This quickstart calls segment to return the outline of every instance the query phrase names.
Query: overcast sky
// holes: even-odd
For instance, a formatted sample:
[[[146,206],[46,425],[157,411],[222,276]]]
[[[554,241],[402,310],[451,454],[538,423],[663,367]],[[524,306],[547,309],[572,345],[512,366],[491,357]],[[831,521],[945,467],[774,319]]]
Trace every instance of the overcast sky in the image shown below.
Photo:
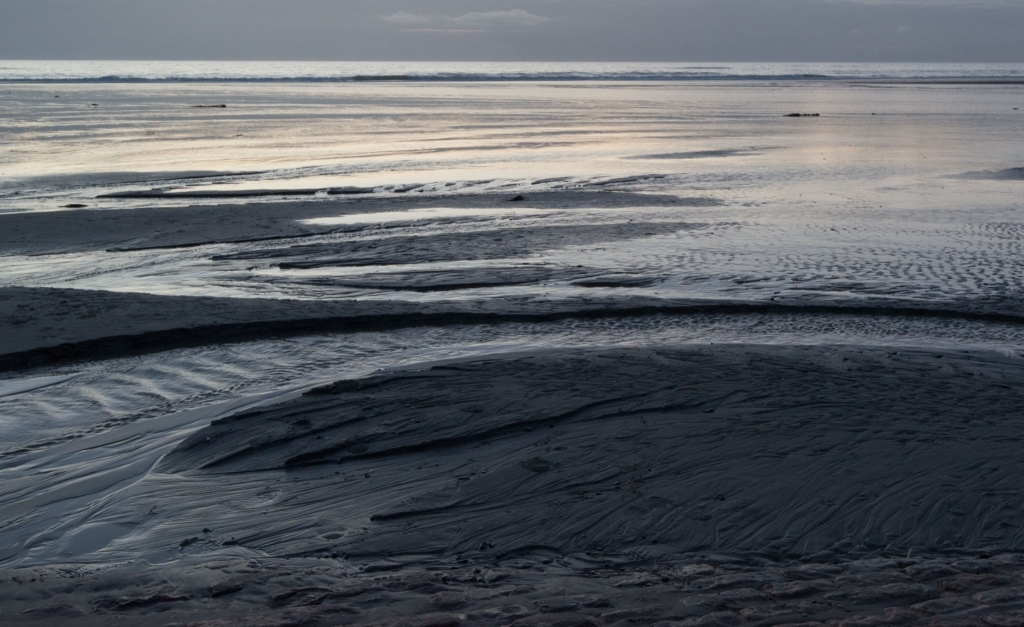
[[[1024,62],[1024,0],[320,0],[0,0],[0,59],[176,59],[514,61],[868,61]]]

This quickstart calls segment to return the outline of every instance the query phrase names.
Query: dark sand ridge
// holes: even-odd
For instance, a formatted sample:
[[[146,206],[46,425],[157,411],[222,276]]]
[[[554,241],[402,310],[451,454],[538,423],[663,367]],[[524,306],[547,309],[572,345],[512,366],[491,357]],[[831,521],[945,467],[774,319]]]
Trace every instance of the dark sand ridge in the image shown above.
[[[1011,168],[995,171],[986,171],[970,172],[958,175],[956,178],[971,180],[985,180],[1008,181],[1024,181],[1024,167]]]
[[[72,173],[19,178],[17,187],[22,189],[40,186],[55,186],[63,188],[86,187],[98,185],[118,185],[148,183],[161,183],[172,182],[184,184],[194,181],[214,179],[222,179],[229,180],[236,177],[259,175],[265,173],[260,171],[225,171],[197,170],[191,171],[133,172]]]
[[[614,287],[650,287],[664,280],[664,276],[619,272],[610,272],[577,266],[510,265],[448,270],[425,270],[410,272],[388,272],[364,274],[357,277],[311,277],[305,279],[289,275],[287,282],[294,285],[300,283],[333,287],[348,287],[357,289],[423,292],[448,291],[486,287],[497,287],[570,280],[572,285],[591,288]]]
[[[312,277],[306,278],[288,277],[287,282],[293,284],[321,285],[332,287],[349,287],[355,289],[368,290],[419,292],[452,291],[457,290],[520,285],[563,280],[575,277],[584,277],[574,283],[587,282],[595,271],[582,268],[534,265],[509,266],[440,270],[424,270],[408,272],[387,272],[364,274],[354,277]],[[624,286],[630,282],[630,278],[622,278],[617,285]],[[647,284],[653,284],[657,279],[645,277]],[[616,277],[608,277],[609,286]],[[638,277],[634,281],[644,281]]]
[[[219,420],[182,443],[151,472],[93,507],[72,533],[106,530],[80,555],[61,534],[40,533],[23,548],[65,547],[68,564],[5,571],[0,588],[3,609],[27,624],[101,624],[116,617],[158,625],[227,619],[223,624],[549,625],[730,625],[830,621],[834,624],[1017,624],[1024,601],[1024,495],[1020,489],[1024,362],[990,353],[822,347],[715,346],[514,355],[396,371],[322,387],[290,401]],[[5,533],[32,522],[33,514],[20,508]]]
[[[799,315],[842,314],[898,319],[939,319],[1022,324],[1024,318],[1010,307],[990,308],[965,303],[961,306],[927,305],[892,300],[840,302],[778,297],[770,303],[704,299],[696,300],[604,294],[596,289],[591,296],[553,300],[541,297],[518,296],[460,301],[421,303],[403,301],[247,299],[153,295],[89,290],[13,287],[0,289],[0,372],[25,370],[40,366],[158,352],[176,348],[323,333],[387,330],[408,327],[513,322],[546,322],[578,318],[611,318],[664,314],[766,314]],[[629,275],[594,278],[597,285],[629,285]]]
[[[525,257],[546,250],[606,242],[616,242],[692,230],[709,228],[709,223],[677,222],[624,222],[605,224],[576,224],[497,229],[482,231],[389,237],[342,243],[298,244],[286,247],[262,249],[214,256],[213,261],[256,261],[271,262],[282,269],[304,269],[332,267],[416,264],[449,261],[468,261]]]
[[[510,204],[511,194],[467,194],[414,197],[364,198],[317,202],[303,201],[207,205],[187,207],[157,207],[119,211],[113,210],[86,209],[52,212],[0,214],[0,250],[7,254],[51,254],[111,249],[136,250],[151,248],[196,246],[226,242],[238,243],[302,237],[338,231],[348,231],[354,228],[304,224],[301,220],[352,214],[432,208],[485,208],[505,209],[519,205]],[[689,198],[677,196],[604,191],[528,193],[528,207],[541,209],[606,208],[649,206],[715,206],[719,201],[704,197]]]
[[[223,200],[251,198],[264,198],[306,196],[353,196],[374,194],[380,192],[402,194],[412,192],[444,192],[462,185],[485,185],[495,182],[492,180],[472,181],[424,184],[390,185],[375,187],[357,187],[353,186],[331,187],[248,189],[211,190],[207,189],[158,189],[117,192],[99,195],[99,199],[219,199]],[[534,181],[529,184],[536,185],[555,182],[567,182],[566,188],[581,187],[598,188],[622,184],[663,179],[667,175],[655,174],[598,179],[584,179],[573,183],[571,178],[561,177]],[[511,183],[504,186],[518,188],[529,181],[523,181],[519,183]],[[417,150],[415,154],[430,152]],[[451,152],[450,148],[439,152]]]
[[[761,154],[758,150],[765,150],[765,148],[755,148],[751,148],[708,150],[670,153],[643,155],[631,158],[636,159],[654,159],[677,160],[695,159],[716,158],[722,158],[736,156],[753,156]]]
[[[219,421],[188,439],[159,463],[155,472],[207,477],[213,484],[265,471],[280,471],[306,482],[289,502],[327,509],[331,497],[318,493],[343,483],[337,516],[320,517],[346,530],[344,536],[317,549],[314,539],[276,538],[263,526],[251,546],[312,555],[323,550],[371,560],[387,554],[476,554],[489,557],[545,546],[560,552],[638,549],[682,553],[704,550],[798,557],[955,550],[1024,549],[1024,495],[1016,484],[1024,466],[1017,444],[1024,430],[1024,361],[995,355],[947,354],[940,359],[928,351],[825,348],[757,348],[740,346],[541,355],[456,363],[323,386],[296,400]],[[386,486],[362,480],[365,473],[387,475]],[[466,519],[464,535],[446,529],[453,519]],[[357,532],[367,519],[375,524],[372,533]],[[364,488],[375,500],[358,503]]]

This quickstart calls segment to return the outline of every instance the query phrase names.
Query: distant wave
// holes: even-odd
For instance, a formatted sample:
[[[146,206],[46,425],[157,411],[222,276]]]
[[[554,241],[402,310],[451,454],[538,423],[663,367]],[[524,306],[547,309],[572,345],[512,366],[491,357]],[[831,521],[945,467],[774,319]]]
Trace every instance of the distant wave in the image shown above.
[[[807,74],[754,75],[710,74],[667,74],[645,73],[610,74],[549,73],[535,74],[472,74],[453,73],[447,74],[413,75],[295,76],[291,77],[269,76],[177,76],[154,77],[136,76],[0,78],[0,82],[13,83],[45,83],[49,84],[80,83],[213,83],[225,82],[246,83],[335,83],[358,82],[558,82],[581,81],[763,81],[830,80],[848,79],[852,77]]]
[[[673,82],[696,81],[823,81],[848,80],[965,81],[1024,81],[1024,64],[873,64],[753,63],[718,64],[640,63],[437,63],[259,62],[123,62],[101,61],[0,61],[0,82],[9,83],[265,83],[430,82],[662,81]]]
[[[987,76],[909,77],[874,76],[870,77],[852,76],[835,76],[812,74],[751,75],[701,74],[606,74],[584,75],[570,74],[446,74],[391,76],[386,75],[316,76],[273,77],[269,76],[183,76],[161,77],[122,76],[45,78],[0,78],[0,83],[61,84],[82,83],[108,84],[157,83],[338,83],[361,82],[585,82],[589,81],[610,82],[702,82],[706,81],[737,82],[763,81],[767,82],[816,81],[909,81],[932,82],[1015,82],[1024,81],[1024,77]]]

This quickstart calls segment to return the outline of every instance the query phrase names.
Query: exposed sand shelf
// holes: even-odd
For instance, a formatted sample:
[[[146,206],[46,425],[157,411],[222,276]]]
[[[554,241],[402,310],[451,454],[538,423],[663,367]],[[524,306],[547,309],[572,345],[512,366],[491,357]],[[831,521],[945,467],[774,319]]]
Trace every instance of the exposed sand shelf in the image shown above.
[[[65,375],[61,376],[38,377],[9,381],[0,380],[0,397],[17,395],[29,391],[41,389],[66,382],[74,377]]]
[[[333,227],[312,225],[301,221],[340,215],[441,207],[482,208],[510,208],[509,199],[513,196],[507,193],[413,198],[397,197],[325,202],[286,202],[133,209],[129,211],[91,209],[38,213],[0,214],[0,249],[6,254],[47,254],[102,250],[115,247],[124,250],[147,248],[193,246],[223,242],[241,242],[302,236],[335,231]],[[585,192],[562,191],[530,193],[530,206],[543,209],[599,206],[608,208],[641,206],[712,205],[716,202],[709,198],[680,198],[673,195],[643,194],[624,192]]]
[[[374,188],[342,187],[344,188],[308,189],[250,190],[229,191],[225,190],[190,190],[170,192],[160,190],[119,192],[98,196],[102,198],[149,199],[172,198],[182,198],[223,199],[286,196],[316,196],[319,192],[329,196],[370,194],[374,193]]]
[[[21,178],[16,185],[0,185],[0,189],[31,190],[37,187],[81,188],[93,185],[105,185],[114,186],[132,184],[150,184],[174,182],[181,184],[198,181],[229,179],[233,177],[258,175],[263,173],[254,171],[245,172],[225,171],[167,171],[139,172],[130,170],[122,172],[93,172],[30,177]]]
[[[0,216],[0,226],[12,225],[0,284],[253,299],[338,300],[370,296],[424,302],[442,298],[429,293],[447,293],[461,300],[516,296],[572,301],[597,288],[625,290],[643,298],[815,301],[820,304],[836,301],[961,309],[1016,313],[1024,285],[1019,225],[1009,210],[966,218],[929,214],[896,222],[859,216],[804,216],[779,210],[763,211],[721,202],[707,196],[567,192],[542,194],[512,204],[509,196],[467,195],[412,201],[320,202],[213,206],[205,216],[192,208],[109,211],[92,210]],[[549,267],[549,278],[528,281],[505,269],[524,265]],[[634,275],[636,281],[583,284],[575,281],[595,275]],[[375,282],[381,275],[402,272],[410,280],[400,281]],[[480,273],[493,275],[479,282],[467,276]],[[59,229],[45,229],[47,215]],[[452,281],[438,280],[439,272],[448,273]]]
[[[664,280],[666,277],[651,276],[621,273],[609,273],[597,276],[576,280],[572,282],[573,285],[592,288],[613,287],[650,287]]]
[[[595,289],[611,286],[629,286],[637,277],[598,277],[582,297],[563,299],[524,296],[417,303],[399,300],[311,300],[245,299],[156,295],[48,288],[0,288],[0,371],[16,371],[47,365],[152,353],[175,348],[337,332],[380,331],[405,328],[525,322],[536,323],[576,319],[585,320],[662,315],[755,315],[812,316],[824,314],[886,318],[893,321],[940,320],[1020,325],[1024,318],[1010,307],[992,307],[985,304],[962,303],[960,307],[892,300],[856,301],[803,299],[798,296],[761,301],[652,298],[633,295],[598,294]]]
[[[394,272],[365,274],[346,278],[338,277],[311,277],[308,283],[340,287],[349,287],[362,290],[385,290],[423,292],[438,292],[529,284],[555,280],[564,280],[583,275],[594,274],[595,270],[536,265],[524,265],[442,270],[427,270],[416,272]],[[303,279],[289,276],[288,281],[295,284]]]
[[[325,267],[391,265],[524,257],[545,250],[607,242],[617,242],[704,228],[708,228],[708,224],[684,222],[620,222],[608,224],[522,227],[491,231],[432,235],[418,235],[341,243],[297,245],[286,248],[272,248],[213,257],[213,261],[270,261],[282,269],[305,269]]]
[[[394,553],[506,555],[539,546],[562,552],[661,546],[670,554],[706,550],[789,555],[1024,548],[1024,496],[1016,484],[1024,465],[1017,443],[1024,428],[1024,363],[1017,358],[908,350],[716,347],[502,358],[386,375],[319,388],[296,401],[220,421],[193,436],[159,464],[156,473],[187,473],[190,493],[205,483],[231,485],[258,472],[277,472],[300,483],[275,487],[275,501],[300,508],[297,518],[344,530],[343,537],[325,545],[333,552],[363,557]],[[266,525],[252,535],[230,532],[239,542],[263,549],[303,552],[291,522],[279,541]],[[210,497],[248,492],[217,489]],[[457,519],[465,535],[447,529]]]
[[[983,180],[1006,181],[1024,180],[1024,167],[1017,167],[994,171],[986,171],[970,172],[959,175],[959,178],[970,180]]]
[[[26,539],[19,549],[36,567],[6,571],[1,592],[26,620],[97,621],[115,614],[146,615],[157,624],[244,615],[253,621],[311,616],[328,624],[364,623],[431,612],[439,624],[609,624],[703,617],[728,624],[877,617],[914,625],[936,620],[1004,620],[1023,604],[1021,547],[1024,509],[1018,478],[1024,467],[1019,448],[1024,389],[1024,361],[987,352],[841,347],[669,346],[651,349],[501,355],[409,368],[321,387],[283,402],[231,415],[193,434],[150,470],[138,469],[138,478],[96,501],[55,501],[35,511],[7,503],[2,534]],[[55,475],[37,500],[68,482],[64,490],[89,489]],[[144,565],[118,566],[138,559],[167,564],[151,574]],[[103,444],[83,441],[69,447],[83,453]]]
[[[648,174],[628,177],[601,178],[581,177],[574,180],[561,179],[530,181],[524,180],[439,182],[423,184],[402,184],[371,187],[337,186],[325,186],[302,188],[292,188],[272,186],[261,188],[250,188],[255,184],[250,182],[241,186],[224,184],[212,189],[206,186],[195,187],[191,186],[174,189],[158,189],[117,192],[99,195],[97,199],[133,199],[156,200],[191,199],[211,199],[226,200],[242,198],[318,197],[397,194],[415,193],[431,193],[472,190],[478,193],[486,193],[489,187],[504,187],[525,191],[546,193],[553,188],[604,188],[663,179],[666,175]],[[518,147],[505,145],[500,148],[506,150]],[[423,151],[415,151],[416,156],[422,156]]]
[[[707,150],[660,154],[642,155],[632,158],[639,159],[683,160],[692,159],[723,158],[737,156],[755,156],[760,155],[762,150],[766,150],[766,148],[755,148],[750,148],[727,149],[715,150]]]
[[[1020,198],[1019,88],[888,84],[884,90],[838,82],[788,81],[751,84],[205,84],[85,85],[8,85],[2,104],[12,156],[0,186],[0,624],[100,625],[512,625],[907,624],[1019,625],[1024,607],[1024,455],[1024,234]],[[811,121],[786,120],[790,111],[822,112]]]
[[[836,311],[815,313],[785,310],[774,313],[759,312],[649,313],[638,315],[566,316],[547,321],[486,321],[481,323],[424,325],[318,333],[287,333],[245,341],[226,341],[229,330],[221,328],[218,342],[180,345],[146,353],[134,342],[135,351],[99,361],[55,361],[26,372],[5,372],[0,386],[11,392],[0,400],[0,467],[18,463],[19,455],[178,412],[257,395],[322,384],[344,377],[364,377],[380,369],[448,359],[465,359],[514,351],[557,349],[562,350],[669,345],[754,343],[781,346],[826,344],[988,350],[1012,356],[1024,352],[1024,325],[948,318],[853,315]],[[82,351],[81,356],[102,354]]]

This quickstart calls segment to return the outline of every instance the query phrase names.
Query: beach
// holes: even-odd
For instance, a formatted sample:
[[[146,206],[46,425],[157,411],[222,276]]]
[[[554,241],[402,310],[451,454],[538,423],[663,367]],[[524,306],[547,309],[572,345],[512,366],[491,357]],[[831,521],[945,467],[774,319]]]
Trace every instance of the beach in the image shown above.
[[[155,625],[466,625],[1021,624],[1024,600],[1024,504],[1021,493],[1024,363],[1022,88],[1012,67],[889,68],[780,67],[680,68],[473,68],[461,74],[416,75],[426,66],[362,69],[358,81],[323,75],[288,80],[287,68],[243,66],[231,75],[169,79],[152,67],[23,66],[0,83],[0,142],[0,378],[0,619],[26,625],[97,625],[139,620]]]

